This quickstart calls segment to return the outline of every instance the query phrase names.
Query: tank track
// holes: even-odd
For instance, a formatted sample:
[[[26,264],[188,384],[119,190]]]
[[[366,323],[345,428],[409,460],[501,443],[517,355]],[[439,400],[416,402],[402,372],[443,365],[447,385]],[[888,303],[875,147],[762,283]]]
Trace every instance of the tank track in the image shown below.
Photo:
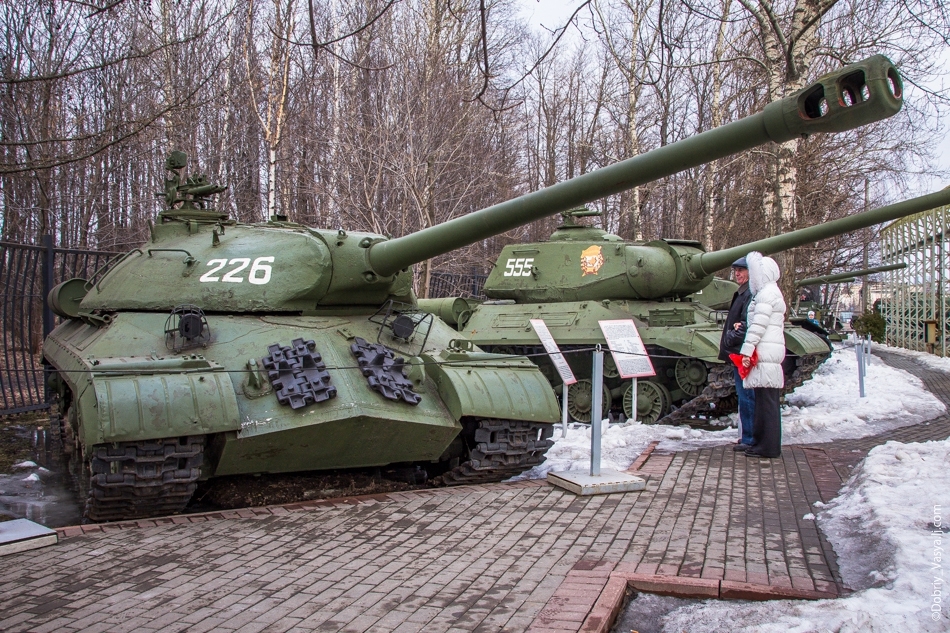
[[[737,411],[737,404],[733,370],[731,365],[722,364],[710,367],[708,383],[701,394],[657,421],[658,424],[677,425],[681,424],[702,426],[706,424],[709,418],[722,416]],[[786,376],[782,396],[787,395],[811,377],[817,369],[831,354],[810,354],[796,359],[796,366],[791,375]]]
[[[795,370],[792,372],[791,376],[786,376],[783,397],[812,377],[814,373],[822,363],[830,357],[831,352],[821,354],[812,354],[804,356],[798,358]]]
[[[197,487],[205,440],[204,436],[196,436],[120,443],[92,446],[89,463],[91,471],[85,508],[84,517],[93,521],[127,520],[172,514],[183,510]]]
[[[735,409],[735,394],[734,373],[731,365],[719,364],[709,368],[707,385],[700,394],[660,419],[655,423],[668,425],[695,424],[704,424],[712,417],[717,417],[729,413],[729,405],[731,401],[731,410]]]
[[[498,482],[519,474],[543,462],[545,453],[554,443],[552,439],[554,427],[550,424],[510,420],[480,419],[474,433],[474,443],[469,454],[469,460],[434,479],[433,484],[447,486]]]

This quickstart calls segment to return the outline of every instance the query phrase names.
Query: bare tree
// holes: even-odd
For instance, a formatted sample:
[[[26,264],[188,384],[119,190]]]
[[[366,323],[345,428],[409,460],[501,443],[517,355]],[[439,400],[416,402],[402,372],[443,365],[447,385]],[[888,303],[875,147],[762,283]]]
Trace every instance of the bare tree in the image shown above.
[[[258,117],[266,147],[267,198],[266,205],[267,215],[272,216],[278,213],[277,193],[279,186],[277,175],[278,158],[287,120],[292,76],[291,72],[292,60],[296,49],[291,42],[297,23],[295,0],[276,0],[262,8],[254,0],[250,0],[247,6],[244,56],[252,106]],[[259,43],[267,43],[263,50],[258,50]]]

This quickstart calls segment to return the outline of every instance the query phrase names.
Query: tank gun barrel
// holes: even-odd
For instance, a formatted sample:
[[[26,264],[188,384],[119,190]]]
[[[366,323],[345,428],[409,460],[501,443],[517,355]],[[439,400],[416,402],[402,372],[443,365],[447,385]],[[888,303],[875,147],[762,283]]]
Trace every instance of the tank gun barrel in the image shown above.
[[[370,245],[368,264],[377,275],[388,276],[413,264],[499,234],[534,221],[720,158],[770,142],[780,143],[815,133],[845,131],[895,115],[902,107],[902,87],[898,71],[886,57],[877,55],[825,75],[796,93],[768,105],[762,112],[652,151],[409,235]]]
[[[842,283],[854,281],[856,277],[860,277],[872,274],[906,268],[906,263],[897,263],[864,269],[856,271],[838,273],[803,279],[795,282],[797,287],[821,284]]]
[[[688,259],[687,268],[692,276],[698,279],[712,274],[730,266],[733,261],[755,250],[768,255],[872,226],[950,204],[950,187],[937,192],[849,216],[823,224],[813,226],[719,251],[697,254]]]

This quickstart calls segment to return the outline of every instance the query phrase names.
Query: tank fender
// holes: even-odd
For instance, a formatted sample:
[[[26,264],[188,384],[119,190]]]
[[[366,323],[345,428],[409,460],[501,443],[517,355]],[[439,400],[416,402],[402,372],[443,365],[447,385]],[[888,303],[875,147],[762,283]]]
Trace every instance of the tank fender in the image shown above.
[[[790,326],[787,322],[784,331],[786,348],[791,353],[799,356],[803,356],[813,354],[826,354],[831,351],[828,344],[818,335],[799,326]]]
[[[557,401],[548,381],[537,367],[524,358],[491,354],[479,354],[477,358],[466,360],[449,360],[444,356],[424,356],[426,363],[426,372],[436,384],[440,397],[456,420],[469,416],[554,423],[560,419]]]
[[[135,441],[168,437],[201,435],[240,429],[240,418],[234,386],[228,374],[214,363],[198,357],[173,359],[127,358],[92,361],[93,389],[85,389],[79,399],[84,415],[83,434],[87,446],[108,441]],[[136,373],[135,366],[149,367],[141,373]]]

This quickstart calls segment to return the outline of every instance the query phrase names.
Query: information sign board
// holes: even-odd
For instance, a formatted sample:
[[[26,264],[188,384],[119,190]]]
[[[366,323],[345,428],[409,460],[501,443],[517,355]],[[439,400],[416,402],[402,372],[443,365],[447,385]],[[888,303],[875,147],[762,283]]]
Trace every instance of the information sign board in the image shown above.
[[[626,320],[603,320],[598,322],[604,335],[616,366],[622,378],[634,378],[652,376],[656,375],[654,368],[633,320],[629,319]]]
[[[554,339],[546,325],[542,319],[530,319],[530,324],[534,329],[547,353],[548,353],[564,384],[569,385],[576,383],[577,381],[568,363],[561,353]]]

